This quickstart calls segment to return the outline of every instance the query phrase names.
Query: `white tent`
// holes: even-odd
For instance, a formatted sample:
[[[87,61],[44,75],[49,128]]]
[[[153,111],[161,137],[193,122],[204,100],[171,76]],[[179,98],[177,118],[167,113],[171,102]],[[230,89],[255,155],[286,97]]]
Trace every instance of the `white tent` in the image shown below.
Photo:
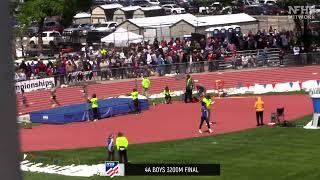
[[[101,40],[101,42],[106,43],[112,43],[117,47],[125,47],[129,46],[130,43],[138,43],[143,41],[143,36],[141,35],[136,34],[128,31],[122,28],[119,28],[114,32],[105,37],[104,36]]]

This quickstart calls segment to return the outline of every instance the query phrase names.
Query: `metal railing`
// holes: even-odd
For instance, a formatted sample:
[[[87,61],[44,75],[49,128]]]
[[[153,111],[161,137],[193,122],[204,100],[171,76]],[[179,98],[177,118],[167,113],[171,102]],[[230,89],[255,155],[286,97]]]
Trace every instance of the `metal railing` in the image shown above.
[[[144,75],[149,76],[164,76],[167,74],[176,74],[197,73],[218,71],[226,69],[234,69],[253,68],[270,66],[277,66],[282,65],[286,66],[314,64],[320,64],[320,52],[303,53],[298,56],[290,55],[286,55],[281,59],[277,50],[261,55],[256,51],[252,52],[245,51],[237,52],[239,56],[233,58],[231,57],[227,60],[222,58],[217,60],[211,61],[206,60],[197,62],[192,62],[156,65],[143,65],[136,67],[124,64],[121,68],[108,68],[91,71],[78,71],[62,74],[55,74],[51,76],[55,79],[55,84],[59,86],[63,84],[74,85],[86,81],[105,81],[117,79],[123,79],[138,78]],[[45,73],[41,73],[35,78],[37,79],[50,77]],[[248,56],[252,58],[246,62],[242,62],[241,56]]]

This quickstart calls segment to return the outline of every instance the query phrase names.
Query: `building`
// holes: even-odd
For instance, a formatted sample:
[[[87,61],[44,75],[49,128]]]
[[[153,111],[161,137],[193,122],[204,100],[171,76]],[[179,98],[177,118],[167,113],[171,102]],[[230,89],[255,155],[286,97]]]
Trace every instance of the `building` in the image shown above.
[[[119,24],[117,28],[121,27],[130,31],[144,36],[144,39],[152,41],[156,37],[160,39],[169,39],[172,37],[178,37],[195,32],[195,28],[191,22],[197,20],[196,16],[189,14],[178,14],[180,15],[160,16],[144,18],[129,19],[120,24]]]
[[[249,31],[256,32],[259,30],[259,24],[257,19],[247,14],[243,13],[242,13],[237,14],[220,15],[212,16],[207,16],[199,17],[197,20],[196,24],[193,24],[198,27],[197,29],[197,33],[204,33],[206,29],[212,27],[227,26],[234,25],[238,25],[241,27],[241,31],[244,33],[248,33]]]
[[[76,24],[90,24],[91,22],[91,14],[83,12],[76,14],[73,18],[73,23]]]
[[[103,5],[97,6],[92,9],[91,16],[91,23],[97,23],[102,22],[113,21],[113,17],[114,13],[118,8],[122,8],[123,6],[120,4],[105,4],[107,5]]]
[[[146,7],[134,6],[123,7],[122,5],[118,4],[106,4],[108,5],[104,5],[98,6],[92,9],[92,14],[91,19],[92,23],[96,23],[108,21],[112,21],[116,22],[121,23],[127,20],[128,19],[143,18],[148,17],[161,16],[165,15],[165,13],[164,9],[159,6]]]
[[[113,16],[113,20],[114,22],[118,22],[119,25],[121,23],[127,19],[133,19],[133,16],[134,12],[140,8],[142,7],[139,6],[130,6],[126,7],[120,8],[115,11]]]
[[[182,37],[189,34],[193,33],[208,34],[204,31],[211,27],[215,27],[233,25],[238,25],[241,27],[241,31],[245,33],[249,31],[253,31],[254,32],[258,30],[258,21],[253,17],[243,13],[238,14],[222,15],[215,16],[211,16],[197,17],[193,15],[189,14],[172,15],[168,16],[163,16],[144,18],[129,19],[120,24],[117,26],[144,36],[145,40],[152,40],[156,37],[161,40],[169,40],[172,36],[173,38]]]

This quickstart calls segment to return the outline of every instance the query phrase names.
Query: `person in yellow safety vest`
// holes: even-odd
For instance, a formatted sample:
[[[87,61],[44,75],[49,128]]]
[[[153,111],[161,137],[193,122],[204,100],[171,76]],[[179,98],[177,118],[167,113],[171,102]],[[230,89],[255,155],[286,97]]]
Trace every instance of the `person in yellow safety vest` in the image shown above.
[[[171,103],[171,92],[168,86],[166,86],[163,92],[163,93],[165,96],[165,103],[167,104]]]
[[[148,96],[148,91],[150,87],[151,83],[147,76],[144,76],[141,84],[142,84],[143,91],[143,95],[146,96]]]
[[[254,107],[256,111],[256,114],[257,126],[261,126],[264,125],[263,122],[263,116],[264,106],[264,102],[263,102],[261,97],[258,97],[256,102],[255,103]]]
[[[96,95],[97,94],[93,94],[91,99],[89,100],[88,98],[88,102],[91,103],[91,107],[93,115],[94,121],[97,121],[99,116],[98,115],[98,99]]]
[[[127,150],[128,146],[128,142],[127,138],[123,135],[124,134],[120,132],[119,131],[118,136],[116,139],[116,147],[118,151],[119,155],[119,162],[121,163],[125,162],[123,163],[128,163]]]
[[[104,58],[105,60],[105,56],[107,55],[107,50],[106,49],[102,49],[100,52],[103,60]]]
[[[138,97],[139,93],[138,93],[137,89],[133,89],[133,91],[131,93],[132,98],[135,110],[135,113],[139,113],[140,112],[139,107],[139,102]]]
[[[187,79],[186,84],[185,99],[184,98],[185,102],[186,103],[191,102],[192,100],[192,91],[194,87],[194,83],[190,75],[188,73],[186,77]]]
[[[211,121],[211,105],[215,102],[212,102],[210,95],[205,95],[202,100],[203,103],[205,103],[205,106],[207,110],[208,116],[208,120],[210,123],[211,124],[213,123],[209,121]]]

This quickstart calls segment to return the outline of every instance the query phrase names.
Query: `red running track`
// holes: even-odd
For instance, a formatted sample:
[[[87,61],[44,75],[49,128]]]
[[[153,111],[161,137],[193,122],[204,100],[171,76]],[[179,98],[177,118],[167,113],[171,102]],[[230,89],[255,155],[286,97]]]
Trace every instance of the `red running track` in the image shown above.
[[[221,79],[225,81],[225,87],[237,87],[239,82],[242,82],[244,87],[247,83],[255,83],[264,84],[290,82],[312,80],[320,80],[320,66],[308,66],[306,67],[274,68],[251,69],[238,71],[229,71],[208,73],[196,74],[192,74],[193,78],[197,80],[209,89],[214,89],[214,80]],[[89,94],[96,93],[99,98],[104,97],[109,97],[121,95],[129,93],[135,85],[135,80],[126,80],[123,82],[109,82],[105,84],[97,84],[89,86]],[[27,93],[28,100],[33,103],[29,108],[23,108],[19,105],[19,112],[24,113],[36,110],[51,108],[50,99],[50,95],[48,91],[37,91],[35,92]],[[151,93],[161,93],[167,84],[172,90],[183,90],[185,87],[185,80],[177,80],[173,77],[163,77],[159,78],[152,78],[151,83]],[[70,87],[66,88],[59,88],[57,91],[57,98],[62,105],[66,105],[78,103],[83,101],[82,95],[79,87]],[[141,92],[141,80],[138,81],[139,89]],[[17,96],[20,103],[21,101],[21,96]]]
[[[176,102],[170,105],[160,105],[153,107],[139,115],[128,115],[116,117],[88,123],[87,122],[62,125],[43,125],[37,126],[32,129],[22,129],[20,134],[21,136],[21,148],[23,152],[49,150],[70,149],[105,146],[106,138],[111,132],[124,132],[131,144],[138,143],[155,142],[195,137],[199,136],[198,131],[200,112],[199,104],[185,104],[180,102]],[[255,113],[253,107],[255,100],[252,96],[242,98],[230,98],[216,99],[216,103],[212,106],[212,118],[218,123],[213,125],[214,135],[242,130],[256,127]],[[285,107],[286,119],[291,120],[312,113],[312,106],[310,98],[306,95],[289,95],[287,96],[267,96],[263,97],[265,104],[265,123],[269,122],[270,118],[270,113],[275,111],[277,107]],[[203,125],[203,131],[207,127]],[[207,133],[202,136],[208,135]]]

